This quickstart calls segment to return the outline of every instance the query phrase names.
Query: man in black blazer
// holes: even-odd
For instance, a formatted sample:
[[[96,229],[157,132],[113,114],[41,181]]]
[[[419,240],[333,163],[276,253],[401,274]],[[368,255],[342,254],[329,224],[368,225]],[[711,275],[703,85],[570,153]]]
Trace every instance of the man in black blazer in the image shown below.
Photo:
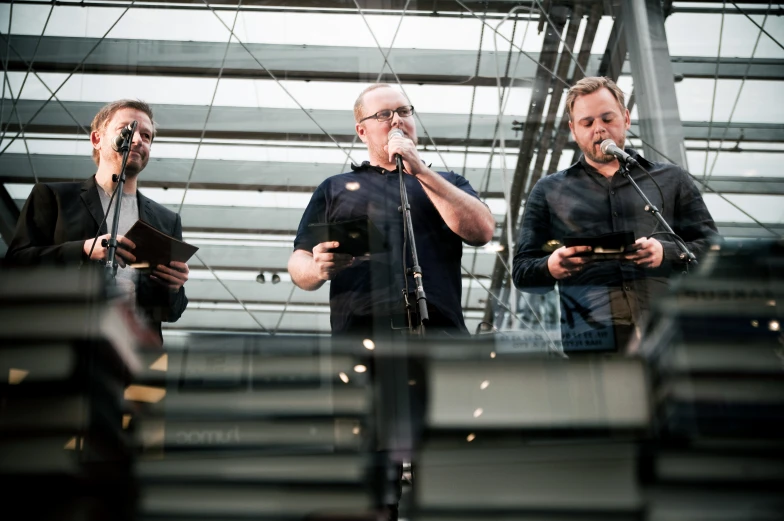
[[[169,266],[158,265],[148,274],[137,272],[125,264],[135,261],[133,250],[135,245],[123,236],[137,219],[142,219],[165,234],[182,239],[181,216],[137,192],[137,178],[148,162],[151,145],[155,132],[152,111],[146,103],[133,100],[120,100],[104,106],[95,117],[91,126],[91,143],[93,147],[93,158],[99,168],[95,175],[81,182],[39,183],[35,185],[21,212],[15,233],[6,255],[6,264],[18,266],[59,265],[78,265],[89,260],[101,263],[106,261],[108,250],[101,241],[110,237],[108,231],[116,206],[116,195],[108,217],[104,220],[110,197],[117,185],[111,178],[121,170],[122,154],[112,147],[122,130],[134,120],[138,122],[127,161],[118,235],[117,259],[121,268],[117,273],[117,284],[128,296],[138,313],[161,338],[161,321],[174,322],[180,318],[188,303],[183,286],[188,279],[188,264],[172,261]]]

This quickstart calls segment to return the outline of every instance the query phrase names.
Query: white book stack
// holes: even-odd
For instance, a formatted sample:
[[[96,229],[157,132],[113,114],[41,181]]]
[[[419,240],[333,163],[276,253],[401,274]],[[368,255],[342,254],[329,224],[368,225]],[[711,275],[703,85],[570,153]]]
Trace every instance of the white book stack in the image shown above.
[[[137,422],[137,445],[142,454],[136,472],[141,485],[139,519],[174,520],[199,518],[232,519],[375,519],[377,503],[375,481],[377,460],[374,452],[373,395],[364,348],[352,351],[333,346],[330,339],[196,333],[165,345],[165,365],[149,353],[146,367],[137,383],[166,390],[162,399],[146,405]]]
[[[643,508],[638,481],[637,441],[647,435],[650,424],[649,390],[645,364],[639,359],[614,356],[584,356],[565,359],[544,355],[506,356],[494,352],[462,357],[435,349],[426,362],[427,401],[422,443],[413,460],[412,518],[419,520],[498,519],[544,520],[639,519]]]

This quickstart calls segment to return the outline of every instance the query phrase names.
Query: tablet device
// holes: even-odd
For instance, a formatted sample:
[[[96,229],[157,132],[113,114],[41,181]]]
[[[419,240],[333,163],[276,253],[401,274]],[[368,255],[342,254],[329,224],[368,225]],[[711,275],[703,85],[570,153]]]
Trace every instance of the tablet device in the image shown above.
[[[572,236],[564,237],[563,243],[566,247],[581,246],[590,246],[592,250],[583,255],[597,259],[607,259],[618,258],[622,259],[627,254],[636,251],[638,248],[635,242],[634,232],[626,230],[625,231],[613,232],[595,236]]]
[[[345,253],[356,257],[371,253],[378,253],[388,251],[388,246],[383,236],[370,219],[365,217],[356,219],[327,223],[313,223],[308,226],[308,231],[316,244],[333,241],[339,242],[340,246],[329,251],[337,253]]]

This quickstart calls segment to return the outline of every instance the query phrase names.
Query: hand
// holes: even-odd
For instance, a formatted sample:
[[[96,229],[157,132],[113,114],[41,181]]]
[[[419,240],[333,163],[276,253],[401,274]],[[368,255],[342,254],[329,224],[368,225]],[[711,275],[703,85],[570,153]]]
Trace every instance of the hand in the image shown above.
[[[416,176],[425,168],[419,156],[416,146],[412,140],[405,136],[394,136],[383,149],[389,154],[389,162],[394,164],[396,162],[395,155],[399,154],[403,160],[404,168],[407,173]]]
[[[108,252],[108,247],[104,247],[102,244],[104,240],[108,241],[111,234],[107,233],[98,237],[95,241],[95,245],[93,249],[93,239],[89,239],[84,242],[83,247],[84,254],[89,256],[90,260],[107,260]],[[123,268],[126,266],[126,262],[134,262],[136,258],[129,250],[134,249],[136,245],[133,242],[121,235],[117,235],[118,246],[115,253],[115,257],[119,266]],[[89,253],[92,248],[92,254]]]
[[[178,292],[188,279],[189,268],[186,263],[175,261],[171,261],[169,267],[159,264],[149,277],[159,283],[168,287],[171,292]]]
[[[638,265],[644,268],[657,268],[662,264],[663,258],[663,245],[656,239],[650,238],[639,238],[634,243],[639,246],[635,252],[625,255],[626,259],[634,262]]]
[[[592,251],[590,246],[582,246],[566,247],[562,246],[554,251],[548,259],[547,266],[550,273],[555,279],[560,280],[567,278],[582,270],[584,266],[589,260],[579,255]]]
[[[317,244],[312,251],[313,255],[313,259],[316,265],[319,279],[324,281],[333,279],[340,271],[351,266],[354,259],[350,254],[330,253],[329,250],[339,247],[339,243],[335,241]]]

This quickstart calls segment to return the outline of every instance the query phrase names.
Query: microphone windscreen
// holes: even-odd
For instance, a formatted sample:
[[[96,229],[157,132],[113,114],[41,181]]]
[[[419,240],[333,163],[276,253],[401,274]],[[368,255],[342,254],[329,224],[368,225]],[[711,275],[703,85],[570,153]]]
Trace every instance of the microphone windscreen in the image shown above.
[[[114,138],[112,142],[112,149],[118,152],[121,150],[122,145],[125,138],[124,137],[121,133]]]
[[[608,138],[608,139],[604,140],[600,145],[600,149],[602,153],[606,154],[610,154],[611,147],[616,146],[614,141],[613,140]]]
[[[392,128],[388,133],[388,140],[391,140],[393,137],[398,136],[404,136],[404,135],[403,131],[399,128]]]

